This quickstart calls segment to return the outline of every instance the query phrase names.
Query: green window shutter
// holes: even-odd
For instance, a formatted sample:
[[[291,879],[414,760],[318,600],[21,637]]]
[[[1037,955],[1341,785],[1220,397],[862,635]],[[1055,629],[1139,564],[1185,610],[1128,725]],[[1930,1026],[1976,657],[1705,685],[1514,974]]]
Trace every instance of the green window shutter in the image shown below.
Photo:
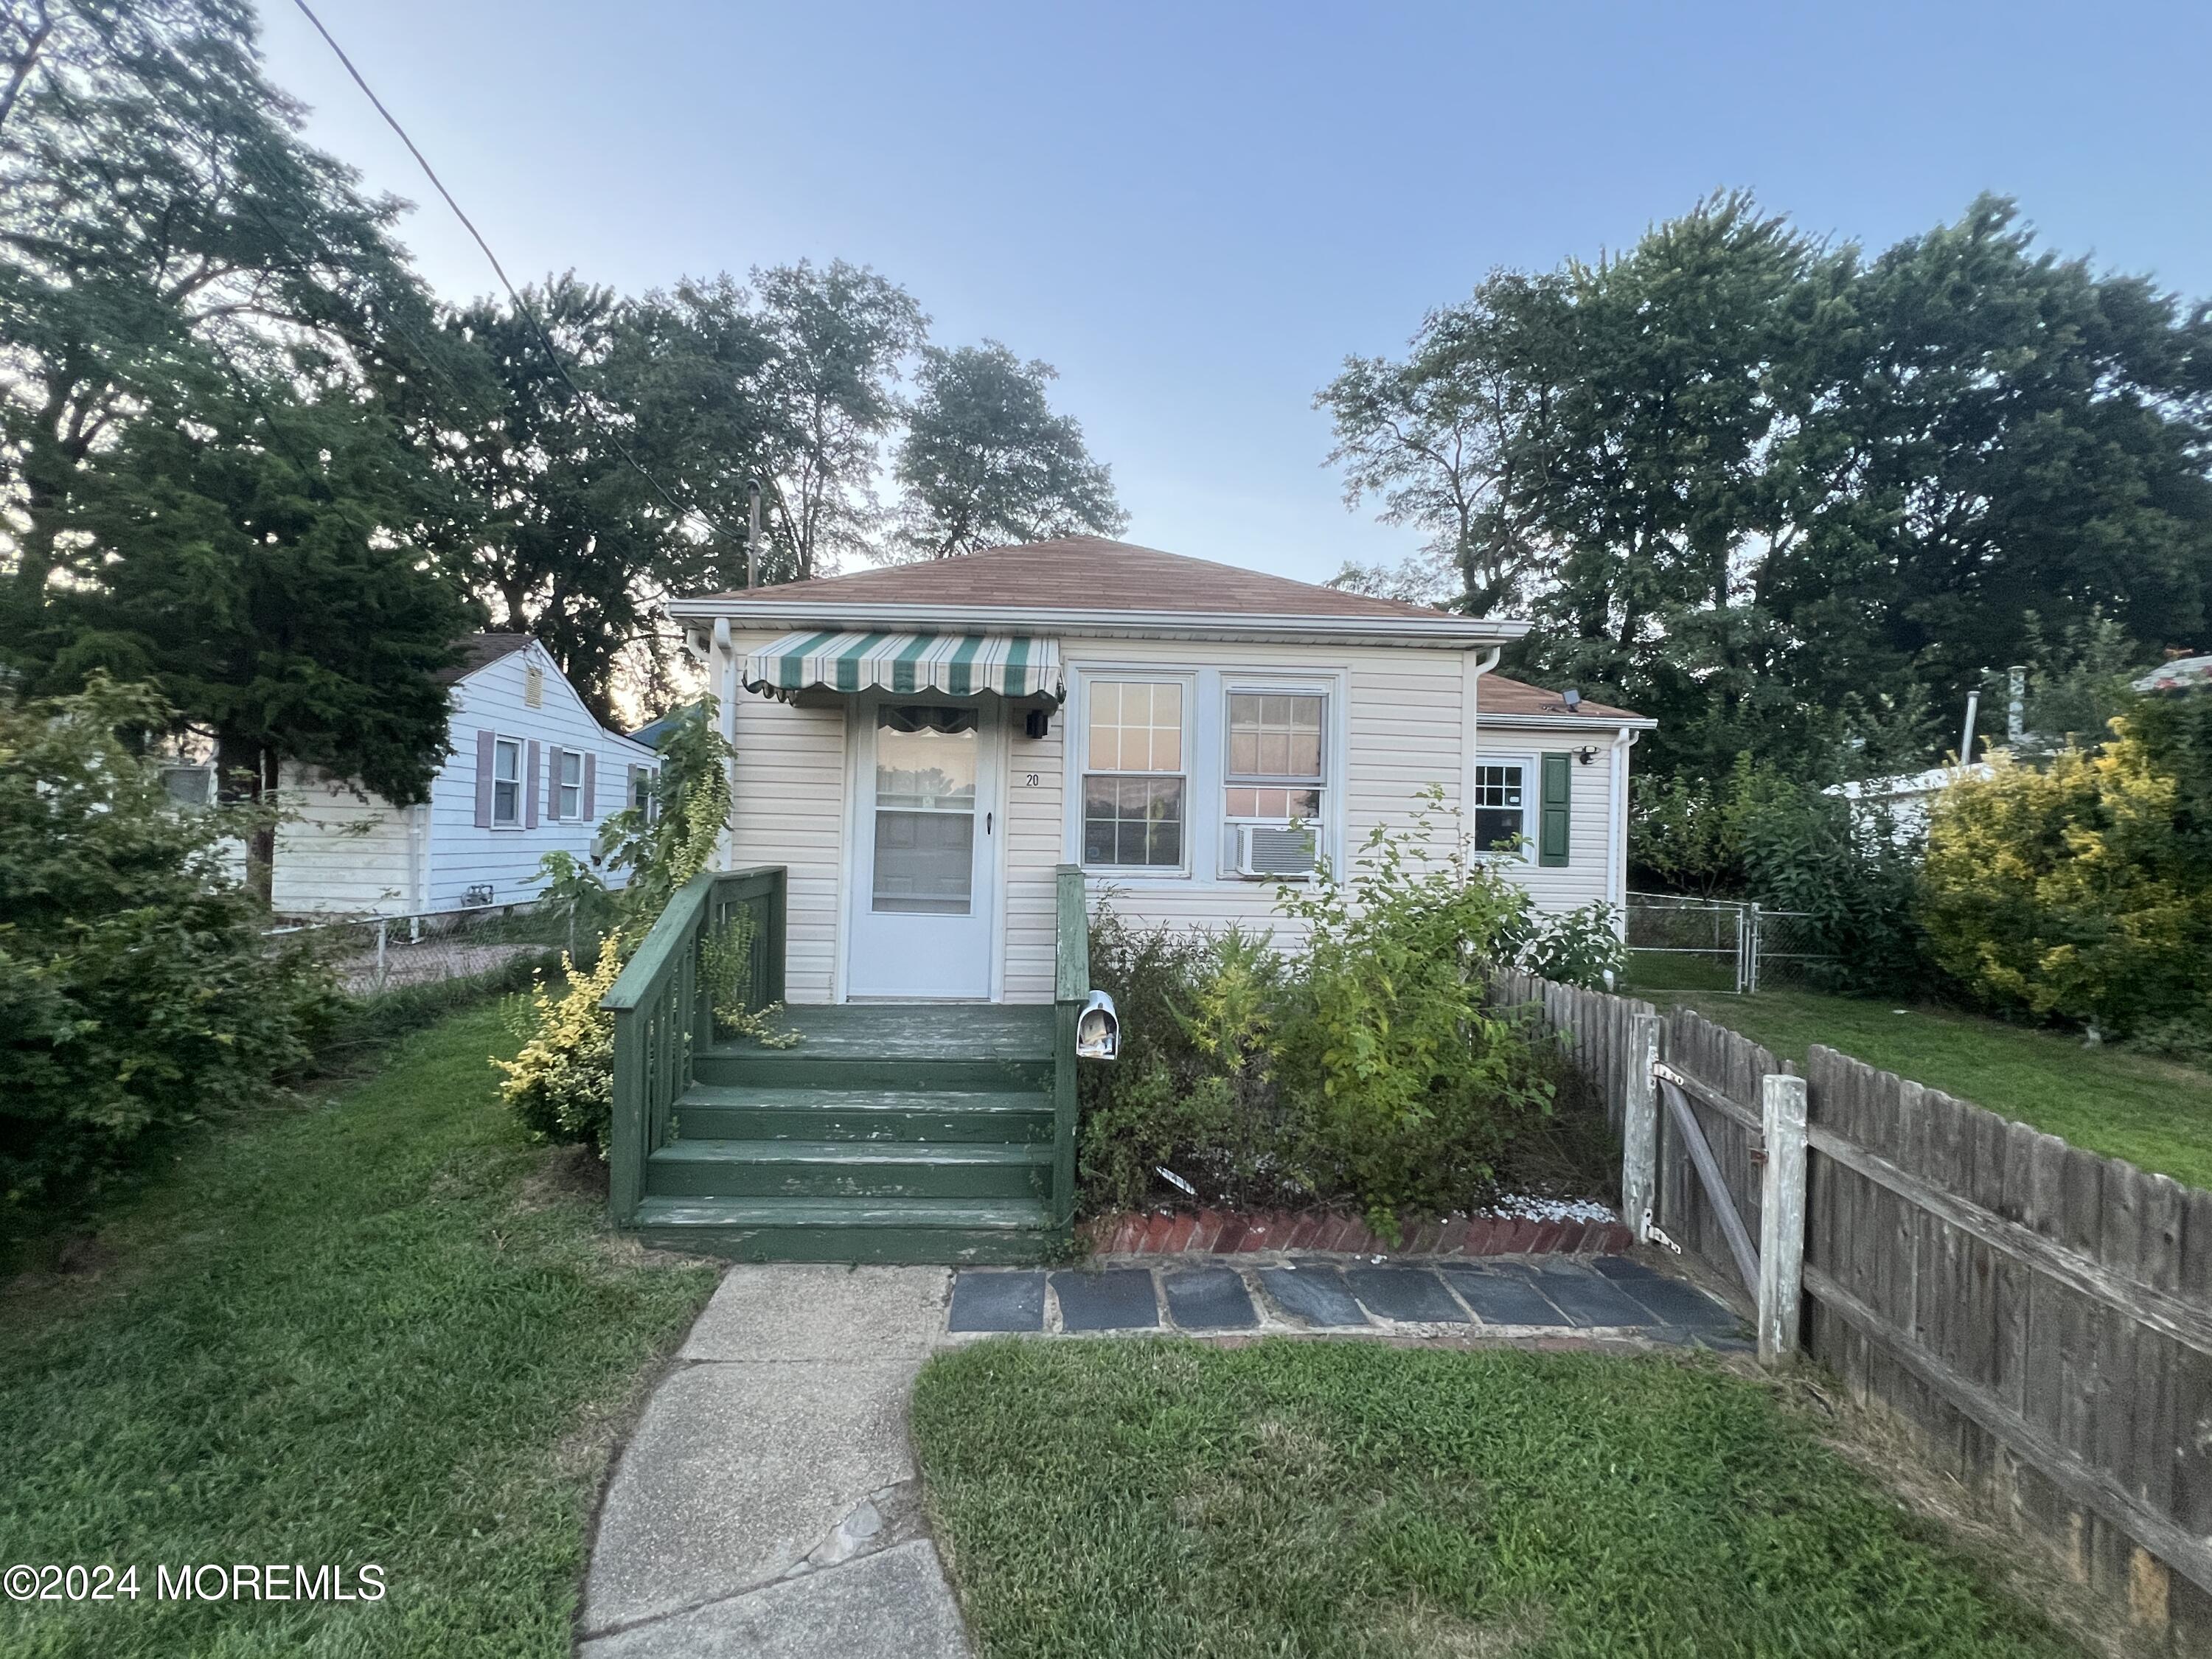
[[[1571,822],[1571,754],[1562,752],[1553,752],[1541,755],[1540,817],[1538,845],[1540,866],[1559,867],[1568,866]]]

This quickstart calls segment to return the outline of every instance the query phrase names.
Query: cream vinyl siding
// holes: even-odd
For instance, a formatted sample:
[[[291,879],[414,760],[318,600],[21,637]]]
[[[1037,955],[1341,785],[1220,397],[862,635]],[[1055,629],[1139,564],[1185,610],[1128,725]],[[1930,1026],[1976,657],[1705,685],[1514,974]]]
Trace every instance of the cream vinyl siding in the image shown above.
[[[1501,871],[1528,890],[1542,910],[1559,912],[1600,902],[1619,902],[1615,865],[1625,860],[1625,848],[1612,848],[1613,756],[1611,733],[1583,732],[1559,734],[1478,726],[1477,763],[1517,760],[1526,767],[1527,830],[1531,844],[1525,858],[1503,860]],[[1589,765],[1570,761],[1571,783],[1569,860],[1565,866],[1543,867],[1537,863],[1534,844],[1539,830],[1541,755],[1549,752],[1572,753],[1581,747],[1595,747],[1598,752]]]
[[[1090,893],[1134,925],[1287,930],[1273,910],[1274,884],[1223,874],[1220,723],[1200,720],[1198,704],[1221,704],[1230,686],[1323,684],[1328,697],[1328,855],[1349,860],[1376,824],[1408,823],[1430,785],[1442,789],[1445,833],[1458,834],[1466,767],[1467,653],[1407,647],[1318,647],[1261,643],[1097,640],[1060,636],[1071,703],[1054,712],[1048,737],[1030,739],[1014,721],[1006,738],[1000,994],[1007,1002],[1050,1001],[1054,984],[1054,868],[1079,850],[1079,769],[1069,746],[1085,676],[1194,675],[1190,730],[1188,874],[1093,869],[1086,878]],[[838,951],[850,805],[844,708],[801,709],[740,691],[732,706],[736,749],[733,863],[786,865],[789,872],[787,994],[794,1003],[830,1002],[842,994]],[[1574,766],[1570,865],[1565,868],[1511,867],[1546,909],[1568,908],[1612,896],[1620,849],[1611,847],[1613,761],[1609,732],[1496,732],[1483,729],[1478,752],[1527,758],[1589,744],[1600,750],[1592,766]],[[738,653],[778,637],[766,631],[733,635]]]
[[[739,690],[734,702],[733,854],[736,866],[781,865],[787,868],[786,994],[793,1003],[825,1003],[835,1000],[847,800],[847,716],[842,708],[799,708]],[[737,636],[738,652],[764,646],[780,635],[764,633]]]
[[[1067,640],[1061,643],[1072,693],[1085,675],[1198,672],[1197,704],[1219,708],[1231,686],[1323,684],[1329,701],[1324,811],[1329,826],[1325,852],[1335,862],[1351,860],[1376,823],[1408,822],[1425,787],[1440,786],[1447,811],[1459,806],[1466,654],[1459,651],[1298,647],[1282,644]],[[1045,1001],[1054,994],[1053,868],[1079,849],[1079,832],[1066,790],[1081,772],[1068,765],[1065,743],[1080,700],[1073,700],[1044,741],[1012,740],[1005,996],[1008,1001]],[[1230,860],[1221,841],[1223,754],[1219,723],[1201,721],[1194,708],[1190,725],[1189,873],[1173,875],[1094,869],[1086,878],[1095,904],[1102,898],[1132,925],[1219,927],[1232,924],[1285,934],[1291,926],[1274,912],[1275,884],[1223,873]],[[1021,786],[1030,769],[1060,787],[1027,792]]]

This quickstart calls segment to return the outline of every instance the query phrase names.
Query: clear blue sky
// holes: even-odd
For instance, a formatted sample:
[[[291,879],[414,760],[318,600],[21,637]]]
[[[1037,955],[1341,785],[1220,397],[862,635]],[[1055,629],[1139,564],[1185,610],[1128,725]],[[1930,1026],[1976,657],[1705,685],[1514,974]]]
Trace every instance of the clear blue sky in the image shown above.
[[[705,0],[318,0],[322,17],[423,147],[519,281],[565,267],[631,291],[719,270],[839,256],[877,267],[916,295],[945,344],[990,336],[1060,369],[1056,402],[1080,418],[1133,515],[1133,540],[1313,579],[1409,550],[1413,538],[1345,512],[1312,394],[1346,354],[1396,350],[1427,307],[1458,297],[1493,265],[1541,267],[1619,246],[1716,187],[1745,185],[1808,228],[1879,246],[1956,214],[1984,188],[2015,195],[2051,246],[2212,295],[2212,4],[1211,4],[709,3]],[[455,299],[489,290],[491,274],[288,0],[262,0],[272,76],[313,106],[310,137],[419,206],[403,232],[434,288]]]

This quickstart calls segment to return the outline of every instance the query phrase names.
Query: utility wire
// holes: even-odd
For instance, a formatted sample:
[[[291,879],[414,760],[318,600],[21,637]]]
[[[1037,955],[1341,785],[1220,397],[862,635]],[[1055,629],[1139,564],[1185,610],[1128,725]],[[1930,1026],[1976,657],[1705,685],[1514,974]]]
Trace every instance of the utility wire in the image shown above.
[[[356,85],[402,143],[487,259],[519,313],[528,320],[555,368],[588,413],[595,414],[592,402],[571,374],[550,335],[507,275],[490,246],[458,203],[405,129],[382,101],[306,0],[294,0],[294,3],[323,39]],[[602,429],[609,444],[679,518],[695,517],[726,541],[736,542],[740,539],[699,507],[685,507],[622,441],[619,436],[602,421]]]

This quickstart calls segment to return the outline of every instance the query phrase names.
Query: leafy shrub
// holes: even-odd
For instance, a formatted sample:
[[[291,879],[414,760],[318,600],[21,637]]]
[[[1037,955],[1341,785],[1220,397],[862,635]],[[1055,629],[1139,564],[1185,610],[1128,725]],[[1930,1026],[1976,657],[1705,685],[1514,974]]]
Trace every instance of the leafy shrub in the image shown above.
[[[2170,1018],[2149,1022],[2139,1029],[2126,1044],[2130,1050],[2212,1072],[2212,1008],[2193,1017]]]
[[[1548,921],[1536,916],[1529,896],[1449,832],[1433,796],[1407,829],[1377,828],[1346,877],[1279,889],[1277,907],[1295,944],[1279,951],[1272,935],[1133,930],[1105,902],[1093,925],[1092,981],[1113,993],[1122,1014],[1123,1055],[1113,1067],[1085,1068],[1081,1170],[1085,1203],[1094,1208],[1135,1206],[1159,1190],[1163,1169],[1202,1199],[1248,1202],[1351,1200],[1388,1236],[1401,1208],[1434,1211],[1476,1201],[1494,1185],[1510,1149],[1546,1120],[1561,1073],[1556,1058],[1520,1019],[1489,1006],[1486,987],[1497,965],[1571,965],[1598,977],[1619,962],[1619,939],[1602,906]]]
[[[1098,909],[1091,927],[1091,981],[1113,994],[1121,1021],[1122,1048],[1112,1066],[1085,1066],[1078,1072],[1082,1109],[1079,1172],[1085,1205],[1092,1210],[1139,1207],[1158,1184],[1163,1168],[1204,1194],[1244,1203],[1291,1200],[1310,1193],[1286,1158],[1286,1135],[1270,1084],[1268,1036],[1283,966],[1264,935],[1129,927],[1108,903]]]
[[[1548,1105],[1548,1090],[1534,1074],[1525,1030],[1487,1006],[1488,981],[1501,950],[1536,934],[1528,895],[1458,845],[1437,857],[1433,800],[1404,832],[1379,824],[1357,855],[1348,878],[1283,888],[1277,908],[1306,930],[1275,1037],[1279,1086],[1290,1109],[1300,1148],[1322,1187],[1350,1193],[1381,1224],[1402,1206],[1437,1211],[1493,1180],[1498,1158],[1517,1129]]]
[[[1729,896],[1806,915],[1812,934],[1811,948],[1833,957],[1835,987],[1875,994],[1909,987],[1917,981],[1925,954],[1915,914],[1921,853],[1884,812],[1868,812],[1745,754],[1724,779],[1639,780],[1632,828],[1632,863],[1670,889],[1708,897]]]
[[[165,1133],[200,1117],[265,1098],[276,1079],[307,1063],[313,1040],[336,1006],[330,975],[302,950],[275,946],[263,937],[267,917],[225,869],[224,842],[242,842],[262,819],[247,808],[179,809],[136,750],[138,737],[169,725],[171,712],[151,691],[95,677],[83,693],[45,702],[0,700],[0,1194],[11,1214],[82,1200]]]
[[[557,985],[538,984],[514,1028],[523,1044],[514,1060],[494,1058],[493,1064],[507,1074],[501,1097],[533,1139],[565,1144],[587,1142],[604,1147],[612,1113],[614,1018],[598,1006],[618,978],[623,963],[619,952],[604,949],[594,967],[580,970],[564,953],[562,980]]]
[[[1996,1008],[2073,1022],[2115,1035],[2157,1022],[2205,1018],[2212,985],[2212,882],[2187,822],[2181,781],[2127,718],[2112,721],[2113,738],[2094,754],[2069,745],[2039,769],[1999,757],[1988,777],[1964,779],[1943,793],[1932,812],[1923,895],[1923,916],[1935,960],[1980,1000]]]

